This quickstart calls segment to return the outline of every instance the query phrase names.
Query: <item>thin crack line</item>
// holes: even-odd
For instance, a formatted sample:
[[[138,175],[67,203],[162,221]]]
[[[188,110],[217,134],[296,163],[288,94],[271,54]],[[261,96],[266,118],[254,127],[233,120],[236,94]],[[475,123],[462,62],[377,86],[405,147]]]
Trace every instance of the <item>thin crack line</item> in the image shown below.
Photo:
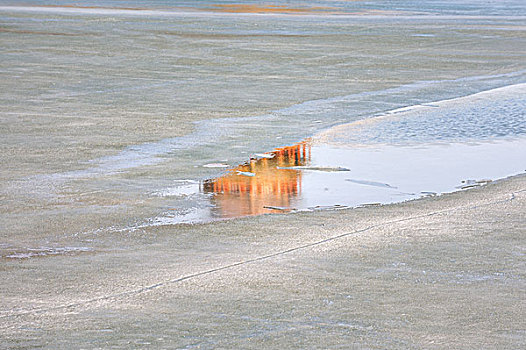
[[[399,219],[376,224],[357,230],[330,237],[317,241],[294,247],[266,255],[241,261],[211,269],[194,273],[174,279],[160,282],[133,290],[99,297],[79,302],[48,308],[38,309],[7,315],[0,316],[0,319],[43,313],[50,311],[73,308],[90,304],[97,302],[129,296],[135,295],[176,283],[202,276],[244,265],[256,262],[267,260],[277,256],[285,255],[297,251],[302,250],[320,245],[343,238],[372,230],[381,227],[446,213],[461,210],[469,210],[496,204],[510,202],[516,199],[518,194],[526,192],[525,188],[506,195],[508,198],[482,204],[460,207],[455,207],[414,216]]]

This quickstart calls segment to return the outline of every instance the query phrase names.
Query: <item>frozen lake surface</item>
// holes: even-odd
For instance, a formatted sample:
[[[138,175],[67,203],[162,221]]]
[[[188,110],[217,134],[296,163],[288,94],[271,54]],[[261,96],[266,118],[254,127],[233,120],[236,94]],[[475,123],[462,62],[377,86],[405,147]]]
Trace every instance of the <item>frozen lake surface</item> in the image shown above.
[[[0,343],[0,348],[114,348],[287,349],[308,348],[407,349],[479,348],[524,349],[524,242],[525,175],[492,181],[526,171],[526,4],[525,0],[303,1],[52,0],[0,0]],[[399,202],[419,198],[424,199],[377,207],[378,203]]]
[[[523,1],[507,1],[489,6],[476,1],[448,2],[343,2],[337,1],[245,3],[172,1],[27,2],[0,1],[0,18],[2,39],[0,136],[2,219],[2,246],[36,248],[76,237],[111,237],[112,232],[147,230],[149,226],[205,221],[247,215],[330,206],[356,206],[375,202],[388,203],[458,189],[463,182],[489,180],[523,172],[525,120],[524,83],[526,79],[524,26],[526,17]],[[204,185],[226,177],[234,182],[255,184],[260,177],[235,172],[253,157],[296,145],[308,141],[310,153],[301,166],[349,168],[349,173],[265,167],[265,184],[289,182],[288,191],[275,190],[269,195],[225,193]]]

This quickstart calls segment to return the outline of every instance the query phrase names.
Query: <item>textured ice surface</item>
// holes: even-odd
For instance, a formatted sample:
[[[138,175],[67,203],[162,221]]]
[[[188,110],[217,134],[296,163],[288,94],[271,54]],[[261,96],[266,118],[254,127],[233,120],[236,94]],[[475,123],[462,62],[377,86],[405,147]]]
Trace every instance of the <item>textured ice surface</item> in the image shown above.
[[[526,135],[526,84],[519,84],[486,91],[464,97],[398,109],[385,114],[332,128],[324,132],[317,137],[318,142],[345,145],[351,147],[364,145],[387,144],[391,145],[448,142],[490,141],[491,139],[503,137],[513,137]]]
[[[371,119],[398,109],[461,97],[487,90],[525,82],[523,23],[524,3],[516,0],[489,4],[475,1],[449,2],[319,1],[308,3],[247,1],[242,7],[214,7],[232,2],[158,1],[114,1],[29,1],[22,3],[15,1],[0,1],[2,48],[0,64],[0,124],[0,196],[2,200],[2,232],[6,242],[30,241],[27,246],[47,246],[47,238],[111,235],[125,228],[160,221],[153,218],[168,217],[171,223],[195,211],[206,212],[206,217],[217,217],[210,194],[197,193],[198,186],[179,182],[185,180],[201,181],[222,176],[228,169],[208,167],[212,164],[224,164],[233,167],[277,147],[291,145],[336,126]],[[484,128],[472,123],[477,116],[462,106],[450,109],[450,115],[431,117],[432,111],[413,118],[407,115],[405,128],[393,120],[349,137],[345,141],[387,143],[438,141],[448,143],[490,139],[497,135],[523,132],[516,98],[508,104],[493,101],[483,108],[504,110],[512,117],[491,122],[490,112],[484,114]],[[349,164],[351,180],[396,184],[353,174],[354,166]],[[296,11],[292,8],[335,7],[329,11]],[[343,185],[364,187],[372,191],[382,188],[345,181]],[[280,14],[273,5],[287,6]],[[454,118],[457,113],[468,116],[463,120]],[[435,120],[454,127],[449,130]],[[33,245],[36,236],[43,240]],[[339,164],[318,164],[335,167]]]

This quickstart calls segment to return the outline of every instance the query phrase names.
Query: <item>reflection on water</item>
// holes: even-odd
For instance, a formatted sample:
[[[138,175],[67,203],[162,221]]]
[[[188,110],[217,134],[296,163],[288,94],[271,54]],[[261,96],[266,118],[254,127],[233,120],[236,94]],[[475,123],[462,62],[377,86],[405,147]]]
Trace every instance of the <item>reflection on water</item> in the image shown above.
[[[320,6],[308,7],[292,7],[280,5],[274,5],[244,4],[215,4],[210,8],[206,8],[206,10],[211,10],[220,12],[241,13],[257,13],[261,14],[266,13],[296,14],[309,13],[313,12],[322,11],[335,10],[335,7],[324,7]],[[335,12],[330,13],[334,14]]]
[[[223,176],[218,178],[204,181],[202,185],[202,192],[214,194],[212,201],[218,211],[217,215],[223,218],[262,214],[293,207],[295,201],[301,193],[302,187],[302,171],[292,169],[280,169],[281,167],[302,166],[306,165],[310,162],[311,148],[309,141],[304,141],[291,146],[276,149],[272,152],[267,153],[251,159],[247,162],[231,170]]]

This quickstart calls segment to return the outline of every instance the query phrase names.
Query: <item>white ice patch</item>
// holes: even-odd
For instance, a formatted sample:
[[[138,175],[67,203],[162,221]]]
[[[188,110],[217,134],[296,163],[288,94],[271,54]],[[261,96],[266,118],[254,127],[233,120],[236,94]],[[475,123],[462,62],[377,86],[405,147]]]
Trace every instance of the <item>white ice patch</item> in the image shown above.
[[[11,259],[26,259],[34,257],[41,257],[55,255],[59,255],[71,253],[89,252],[93,251],[93,248],[85,247],[42,247],[38,248],[28,248],[22,251],[15,252],[4,257]]]
[[[175,182],[178,184],[172,187],[169,187],[153,194],[154,196],[163,197],[173,197],[188,196],[200,193],[200,182],[193,180],[179,180]]]
[[[208,168],[226,168],[230,166],[228,164],[220,163],[211,163],[203,165],[203,167]]]

